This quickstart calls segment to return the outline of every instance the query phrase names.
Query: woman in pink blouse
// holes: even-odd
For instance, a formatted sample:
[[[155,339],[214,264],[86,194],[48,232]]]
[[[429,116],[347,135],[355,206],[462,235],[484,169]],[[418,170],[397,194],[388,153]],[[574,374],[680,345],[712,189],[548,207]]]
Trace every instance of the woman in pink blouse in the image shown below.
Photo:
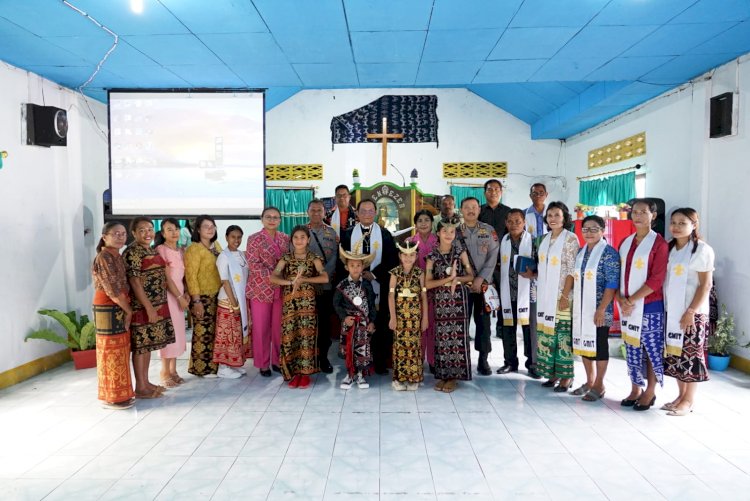
[[[415,215],[413,220],[416,228],[415,236],[409,237],[409,241],[418,242],[416,266],[425,271],[426,267],[426,257],[438,246],[438,238],[432,231],[434,216],[427,210],[420,210]],[[423,357],[427,359],[429,366],[430,372],[434,374],[434,304],[432,291],[428,291],[428,310],[429,326],[427,330],[422,332],[422,337],[421,341],[423,353]]]
[[[249,274],[246,295],[250,303],[251,315],[253,321],[252,336],[254,355],[254,366],[260,370],[260,374],[265,377],[271,376],[270,365],[278,371],[281,336],[282,304],[281,288],[270,283],[270,277],[276,265],[284,254],[289,251],[289,236],[277,230],[280,223],[280,211],[275,207],[265,207],[260,218],[264,228],[248,238],[246,252]]]

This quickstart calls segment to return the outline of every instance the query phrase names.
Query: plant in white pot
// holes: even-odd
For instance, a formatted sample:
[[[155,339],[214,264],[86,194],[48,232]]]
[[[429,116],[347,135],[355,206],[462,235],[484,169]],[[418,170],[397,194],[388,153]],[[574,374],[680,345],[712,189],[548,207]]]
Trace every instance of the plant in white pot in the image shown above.
[[[722,309],[720,317],[717,322],[716,328],[712,334],[708,337],[708,365],[710,370],[721,371],[726,370],[729,366],[731,355],[730,351],[733,346],[741,346],[745,348],[750,347],[750,343],[743,345],[738,345],[737,339],[734,335],[735,329],[735,324],[734,315],[727,312],[726,304],[722,304]]]
[[[96,345],[95,324],[89,320],[87,315],[78,316],[75,311],[64,313],[58,310],[50,309],[41,309],[37,313],[54,319],[65,329],[67,337],[62,336],[52,329],[46,328],[35,331],[27,335],[25,339],[41,339],[61,344],[69,348],[76,369],[92,368],[96,366]]]

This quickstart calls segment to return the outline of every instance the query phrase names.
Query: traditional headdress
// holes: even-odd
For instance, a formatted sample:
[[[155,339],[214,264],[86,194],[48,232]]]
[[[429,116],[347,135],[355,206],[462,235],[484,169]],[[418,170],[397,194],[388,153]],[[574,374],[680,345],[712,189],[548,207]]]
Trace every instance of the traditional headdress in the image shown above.
[[[419,241],[406,240],[404,246],[401,246],[397,241],[395,244],[401,254],[414,254],[417,250],[419,245]]]
[[[353,246],[352,251],[346,251],[341,244],[339,247],[339,258],[346,264],[350,260],[362,261],[365,267],[369,266],[376,257],[374,253],[366,254],[362,253],[361,251],[364,239],[364,236]]]
[[[447,219],[441,219],[438,224],[441,228],[455,228],[460,225],[461,221],[460,220],[457,216],[453,216]]]

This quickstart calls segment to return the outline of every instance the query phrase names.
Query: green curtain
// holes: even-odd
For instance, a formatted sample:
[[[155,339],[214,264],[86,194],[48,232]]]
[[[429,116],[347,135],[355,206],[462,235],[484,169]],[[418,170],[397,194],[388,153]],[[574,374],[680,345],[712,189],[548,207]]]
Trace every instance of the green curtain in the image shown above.
[[[635,182],[635,172],[628,173],[605,178],[579,182],[579,199],[580,203],[591,206],[609,206],[627,202],[636,197]]]
[[[313,193],[311,189],[268,189],[266,192],[266,206],[275,206],[281,211],[281,223],[278,229],[288,235],[295,226],[301,224],[305,224],[308,222],[307,209],[307,205],[313,198]]]
[[[462,186],[450,185],[450,192],[454,197],[456,210],[460,210],[462,200],[469,197],[476,197],[480,202],[481,206],[483,202],[484,190],[482,186],[475,187],[469,186]]]

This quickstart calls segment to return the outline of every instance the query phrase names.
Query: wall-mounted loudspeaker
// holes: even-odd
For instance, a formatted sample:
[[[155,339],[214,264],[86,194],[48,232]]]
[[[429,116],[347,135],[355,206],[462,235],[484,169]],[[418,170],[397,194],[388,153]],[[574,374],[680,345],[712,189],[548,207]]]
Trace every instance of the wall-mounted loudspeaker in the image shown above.
[[[717,138],[726,136],[732,134],[733,106],[733,92],[727,92],[722,94],[715,96],[710,99],[710,121],[709,138]]]
[[[30,103],[23,104],[23,110],[26,122],[26,144],[43,146],[47,147],[52,146],[67,146],[68,123],[66,110],[51,106],[42,106]]]

